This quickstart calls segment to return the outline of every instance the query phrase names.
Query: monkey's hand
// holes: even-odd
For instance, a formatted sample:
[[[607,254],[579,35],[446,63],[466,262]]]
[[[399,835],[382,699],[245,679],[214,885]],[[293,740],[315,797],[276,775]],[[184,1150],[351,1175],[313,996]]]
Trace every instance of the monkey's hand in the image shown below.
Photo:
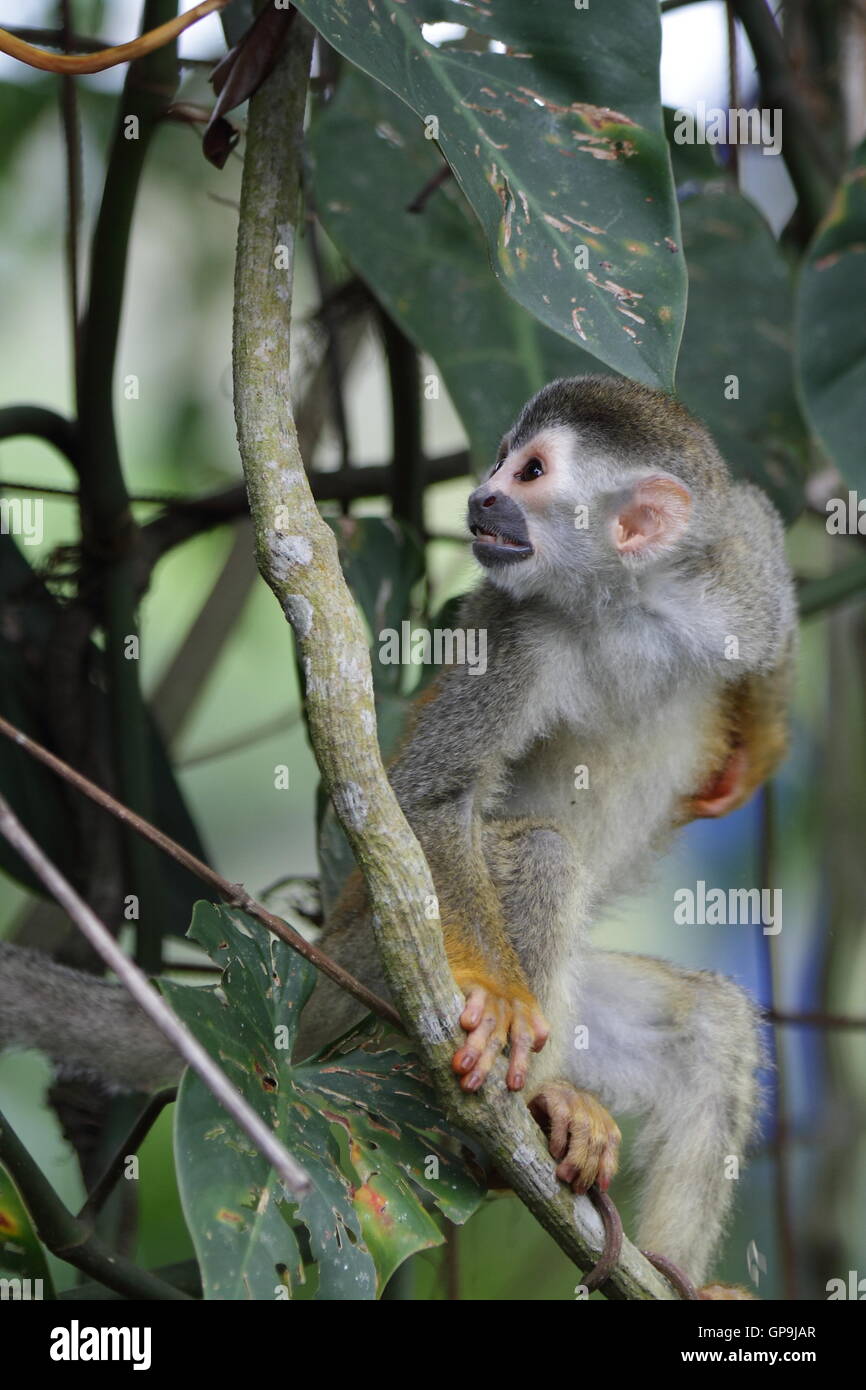
[[[530,1052],[540,1052],[548,1039],[549,1027],[534,996],[517,982],[499,982],[483,976],[475,969],[454,969],[455,981],[467,997],[460,1023],[468,1036],[452,1059],[453,1070],[459,1075],[461,1088],[471,1092],[480,1088],[497,1058],[508,1044],[510,1050],[506,1084],[510,1090],[517,1091],[524,1087]]]
[[[617,1170],[621,1133],[615,1122],[596,1097],[563,1081],[550,1081],[528,1102],[531,1113],[547,1135],[549,1152],[558,1162],[556,1173],[561,1180],[568,1183],[576,1193],[585,1194],[595,1182],[602,1191],[607,1190]]]

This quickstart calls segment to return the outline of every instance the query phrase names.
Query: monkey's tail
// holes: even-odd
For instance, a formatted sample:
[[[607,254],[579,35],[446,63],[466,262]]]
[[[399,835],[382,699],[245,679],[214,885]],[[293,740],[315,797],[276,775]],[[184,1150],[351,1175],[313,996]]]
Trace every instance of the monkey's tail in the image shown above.
[[[121,986],[58,964],[41,952],[0,943],[0,1052],[10,1047],[39,1049],[50,1057],[63,1075],[90,1079],[112,1090],[148,1090],[177,1081],[183,1065],[174,1050]]]

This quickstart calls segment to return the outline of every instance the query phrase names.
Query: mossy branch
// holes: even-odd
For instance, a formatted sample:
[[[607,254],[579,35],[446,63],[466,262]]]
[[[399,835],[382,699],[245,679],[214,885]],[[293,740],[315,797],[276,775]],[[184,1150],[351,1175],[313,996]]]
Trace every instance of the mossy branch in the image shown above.
[[[425,858],[391,790],[379,753],[368,647],[360,619],[341,574],[334,535],[320,517],[305,474],[290,405],[289,326],[294,250],[299,227],[302,132],[312,33],[298,15],[290,31],[286,53],[251,102],[241,200],[234,311],[234,390],[238,437],[254,525],[259,568],[293,627],[306,677],[306,704],[312,741],[322,776],[367,881],[379,946],[392,992],[450,1118],[481,1142],[512,1187],[576,1265],[585,1270],[595,1263],[603,1243],[601,1222],[588,1199],[575,1196],[555,1178],[554,1166],[523,1100],[507,1092],[501,1062],[479,1095],[467,1095],[458,1088],[449,1062],[462,1035],[458,1025],[461,1002],[445,957],[438,919],[429,917],[424,906],[436,898]],[[605,1289],[609,1297],[632,1299],[675,1298],[666,1281],[625,1241],[621,1258]]]

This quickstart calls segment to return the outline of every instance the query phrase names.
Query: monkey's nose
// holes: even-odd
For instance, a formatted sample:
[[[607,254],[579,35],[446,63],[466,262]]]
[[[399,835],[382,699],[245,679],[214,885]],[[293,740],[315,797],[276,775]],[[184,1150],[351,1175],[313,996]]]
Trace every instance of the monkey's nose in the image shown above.
[[[506,494],[496,489],[485,492],[480,488],[470,496],[467,523],[477,542],[495,540],[523,554],[532,554],[525,515],[522,508]]]

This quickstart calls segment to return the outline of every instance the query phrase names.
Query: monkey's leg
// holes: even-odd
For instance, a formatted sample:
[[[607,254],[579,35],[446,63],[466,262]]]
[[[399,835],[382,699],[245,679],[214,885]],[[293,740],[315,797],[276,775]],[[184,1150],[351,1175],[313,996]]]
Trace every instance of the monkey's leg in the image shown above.
[[[573,1049],[569,1073],[575,1085],[593,1090],[615,1115],[632,1114],[642,1119],[642,1133],[630,1159],[640,1176],[642,1188],[636,1244],[674,1260],[697,1285],[704,1281],[731,1205],[755,1115],[757,1092],[755,1073],[760,1060],[757,1010],[744,992],[726,978],[707,972],[688,971],[648,957],[589,951],[584,962],[584,976],[576,993],[575,1022],[587,1028],[586,1046]]]

